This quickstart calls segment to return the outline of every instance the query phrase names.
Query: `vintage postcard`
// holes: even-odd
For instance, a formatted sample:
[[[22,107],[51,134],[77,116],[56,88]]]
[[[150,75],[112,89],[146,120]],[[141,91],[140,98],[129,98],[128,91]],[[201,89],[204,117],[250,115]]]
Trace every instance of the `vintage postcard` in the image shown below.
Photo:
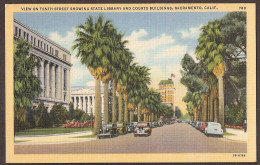
[[[163,3],[159,4],[7,4],[5,8],[6,50],[6,153],[6,163],[86,163],[99,162],[103,163],[116,162],[256,162],[256,156],[256,8],[254,3],[182,4]]]

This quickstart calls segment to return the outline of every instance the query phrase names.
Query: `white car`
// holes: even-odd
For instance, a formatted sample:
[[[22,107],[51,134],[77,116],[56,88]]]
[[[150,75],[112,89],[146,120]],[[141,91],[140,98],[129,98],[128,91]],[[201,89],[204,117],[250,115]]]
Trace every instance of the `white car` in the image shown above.
[[[205,131],[205,135],[218,135],[223,137],[223,129],[221,129],[221,125],[220,123],[212,122],[207,122],[206,125]]]

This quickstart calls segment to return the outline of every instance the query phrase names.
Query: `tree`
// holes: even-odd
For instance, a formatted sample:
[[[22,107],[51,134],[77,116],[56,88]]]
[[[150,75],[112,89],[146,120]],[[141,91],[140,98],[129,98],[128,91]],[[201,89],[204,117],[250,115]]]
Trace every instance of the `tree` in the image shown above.
[[[177,105],[175,108],[175,114],[178,119],[182,116],[182,114],[180,109]]]
[[[57,126],[61,125],[59,124],[64,124],[67,119],[68,121],[69,117],[69,113],[66,109],[65,107],[60,104],[54,104],[50,112],[51,115],[54,123]]]
[[[73,103],[71,101],[69,104],[69,112],[70,120],[72,120],[74,116],[74,112],[75,112]]]
[[[84,123],[85,122],[88,120],[90,120],[90,116],[86,113],[83,113],[80,119],[80,122]]]
[[[36,109],[35,119],[36,127],[44,128],[48,128],[52,126],[53,124],[49,115],[47,111],[47,110],[42,102],[41,101],[38,105],[38,107]]]
[[[30,45],[26,43],[23,39],[19,39],[15,44],[14,46],[14,50],[13,54],[14,58],[14,117],[15,131],[20,131],[20,130],[28,128],[29,126],[28,122],[26,120],[26,116],[27,112],[26,109],[31,108],[32,104],[32,100],[39,96],[39,95],[42,91],[41,87],[40,86],[40,81],[33,73],[35,68],[39,66],[40,64],[40,59],[37,57],[30,54],[29,51],[31,47]]]
[[[108,54],[110,50],[109,43],[109,39],[108,32],[112,22],[108,20],[104,22],[104,17],[100,14],[97,20],[94,24],[93,18],[90,15],[83,26],[83,23],[77,26],[76,34],[77,38],[75,40],[73,45],[72,50],[77,50],[76,58],[80,58],[81,63],[87,66],[90,71],[90,73],[94,76],[95,80],[95,123],[94,127],[93,134],[97,134],[101,126],[101,120],[100,87],[100,81],[103,74],[107,72],[107,69],[105,68],[109,62]]]
[[[73,118],[74,119],[77,121],[79,121],[84,114],[84,111],[83,111],[79,109],[75,109],[74,115]]]

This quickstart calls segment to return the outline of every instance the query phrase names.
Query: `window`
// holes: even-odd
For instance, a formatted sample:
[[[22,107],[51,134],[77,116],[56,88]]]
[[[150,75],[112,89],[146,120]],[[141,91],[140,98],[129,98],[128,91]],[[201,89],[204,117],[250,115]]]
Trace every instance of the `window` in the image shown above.
[[[18,32],[18,28],[16,26],[15,28],[15,36],[17,36]]]
[[[24,39],[26,39],[26,32],[24,32]]]
[[[63,60],[67,61],[66,60],[66,56],[67,55],[63,54]]]
[[[26,38],[27,42],[29,42],[29,33],[27,33],[27,37]]]
[[[36,38],[34,38],[34,45],[36,45]]]
[[[42,40],[40,46],[42,49]]]
[[[58,56],[59,52],[58,50],[55,50],[55,56]]]
[[[44,42],[44,51],[46,48],[46,44]]]
[[[19,37],[21,37],[21,29],[19,29]]]
[[[47,46],[47,52],[48,50],[48,44]]]
[[[40,40],[38,40],[38,47],[40,47]]]
[[[33,43],[33,36],[31,36],[31,43]]]

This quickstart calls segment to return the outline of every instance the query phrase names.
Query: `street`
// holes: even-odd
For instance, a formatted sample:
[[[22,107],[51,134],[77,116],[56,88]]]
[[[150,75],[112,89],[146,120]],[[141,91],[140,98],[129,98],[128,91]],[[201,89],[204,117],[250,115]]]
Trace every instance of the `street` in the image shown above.
[[[208,153],[206,152],[215,153],[243,153],[247,152],[247,146],[246,142],[232,141],[225,138],[217,137],[208,137],[188,124],[186,123],[176,123],[169,125],[165,125],[162,127],[153,128],[151,136],[147,137],[134,137],[134,133],[128,133],[128,134],[113,138],[99,139],[91,141],[62,144],[27,145],[15,145],[15,154],[66,154],[89,153]]]

